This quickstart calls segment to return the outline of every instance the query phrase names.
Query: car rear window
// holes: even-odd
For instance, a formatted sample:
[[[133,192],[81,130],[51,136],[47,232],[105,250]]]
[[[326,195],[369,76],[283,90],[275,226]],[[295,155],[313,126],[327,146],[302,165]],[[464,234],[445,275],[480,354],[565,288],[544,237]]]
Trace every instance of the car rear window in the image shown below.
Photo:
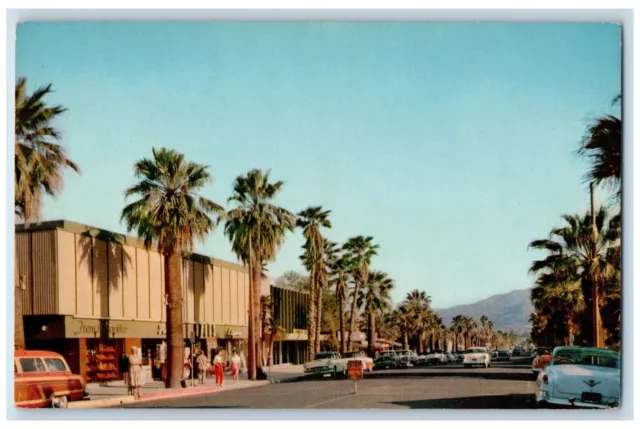
[[[44,366],[40,358],[21,358],[20,361],[23,372],[42,372],[46,371]]]
[[[48,371],[67,371],[66,367],[64,363],[61,359],[55,358],[45,358],[45,363],[48,369]]]

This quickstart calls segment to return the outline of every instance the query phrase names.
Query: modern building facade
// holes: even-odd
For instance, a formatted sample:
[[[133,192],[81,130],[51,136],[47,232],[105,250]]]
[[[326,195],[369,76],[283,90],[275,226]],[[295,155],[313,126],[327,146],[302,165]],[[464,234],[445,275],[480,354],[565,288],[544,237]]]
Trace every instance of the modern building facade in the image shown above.
[[[270,291],[273,304],[273,319],[284,329],[285,333],[284,337],[274,342],[272,353],[272,362],[275,364],[282,364],[286,363],[297,364],[301,364],[307,361],[308,356],[307,349],[308,340],[307,327],[307,309],[309,293],[303,292],[281,287],[271,286]]]
[[[156,248],[146,249],[139,239],[63,220],[25,226],[17,225],[15,229],[15,285],[21,289],[27,349],[54,350],[64,355],[73,371],[82,374],[89,381],[108,381],[124,377],[117,361],[135,345],[142,349],[144,357],[156,362],[161,358],[166,330],[164,271],[163,257]],[[228,354],[233,346],[243,351],[248,335],[249,274],[247,268],[242,265],[194,254],[183,260],[184,331],[185,346],[192,350],[205,349],[208,355],[213,347],[224,347]]]

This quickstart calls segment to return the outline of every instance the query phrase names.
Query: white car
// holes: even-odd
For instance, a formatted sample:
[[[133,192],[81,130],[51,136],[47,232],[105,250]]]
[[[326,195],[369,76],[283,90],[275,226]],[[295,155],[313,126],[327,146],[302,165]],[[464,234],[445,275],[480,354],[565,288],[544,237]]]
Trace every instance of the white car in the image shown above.
[[[315,354],[315,355],[313,360],[304,364],[303,366],[305,374],[312,375],[329,375],[336,378],[339,376],[346,376],[347,367],[346,360],[341,357],[339,353],[335,352],[323,352]]]
[[[536,401],[539,406],[579,408],[614,408],[619,406],[620,402],[621,383],[620,374],[620,355],[612,350],[593,348],[567,347],[556,347],[552,355],[550,365],[539,373],[536,382],[537,386]]]
[[[446,365],[447,363],[447,359],[446,352],[442,350],[433,350],[426,355],[426,363],[429,365]]]
[[[491,356],[487,349],[483,347],[471,347],[465,351],[463,362],[464,366],[468,368],[474,366],[483,366],[486,368],[491,366]]]
[[[372,372],[374,365],[374,360],[366,355],[366,353],[362,351],[356,351],[354,352],[347,352],[343,354],[343,358],[347,361],[354,360],[360,360],[362,363],[363,372],[364,371]]]

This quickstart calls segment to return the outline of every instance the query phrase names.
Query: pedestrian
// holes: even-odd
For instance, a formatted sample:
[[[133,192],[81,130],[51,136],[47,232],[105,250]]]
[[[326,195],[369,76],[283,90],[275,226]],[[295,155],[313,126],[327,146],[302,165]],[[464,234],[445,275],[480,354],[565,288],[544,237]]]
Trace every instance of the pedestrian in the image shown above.
[[[140,398],[140,392],[141,366],[142,362],[140,357],[137,352],[137,349],[134,345],[131,349],[131,353],[129,356],[129,387],[131,391],[135,398]]]
[[[231,373],[233,377],[234,383],[235,384],[238,380],[238,375],[242,361],[241,357],[238,354],[236,349],[234,347],[232,356],[230,360],[231,364]]]
[[[208,359],[204,353],[205,352],[201,350],[197,359],[198,374],[198,378],[201,384],[204,384],[206,375],[206,371],[209,365],[209,361]]]
[[[224,363],[221,351],[219,350],[214,358],[215,379],[216,383],[217,386],[222,387],[223,385],[223,369]]]

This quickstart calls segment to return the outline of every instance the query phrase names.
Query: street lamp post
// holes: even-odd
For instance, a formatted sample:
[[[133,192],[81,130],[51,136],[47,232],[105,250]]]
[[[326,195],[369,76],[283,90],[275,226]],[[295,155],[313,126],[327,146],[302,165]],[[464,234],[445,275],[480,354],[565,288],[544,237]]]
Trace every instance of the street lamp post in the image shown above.
[[[593,345],[598,348],[602,347],[599,329],[600,325],[599,322],[600,316],[599,312],[598,293],[599,274],[598,271],[598,257],[597,248],[598,232],[596,223],[596,219],[594,195],[594,183],[590,182],[590,196],[592,224],[592,258],[594,270],[591,274],[592,286],[592,329]]]

